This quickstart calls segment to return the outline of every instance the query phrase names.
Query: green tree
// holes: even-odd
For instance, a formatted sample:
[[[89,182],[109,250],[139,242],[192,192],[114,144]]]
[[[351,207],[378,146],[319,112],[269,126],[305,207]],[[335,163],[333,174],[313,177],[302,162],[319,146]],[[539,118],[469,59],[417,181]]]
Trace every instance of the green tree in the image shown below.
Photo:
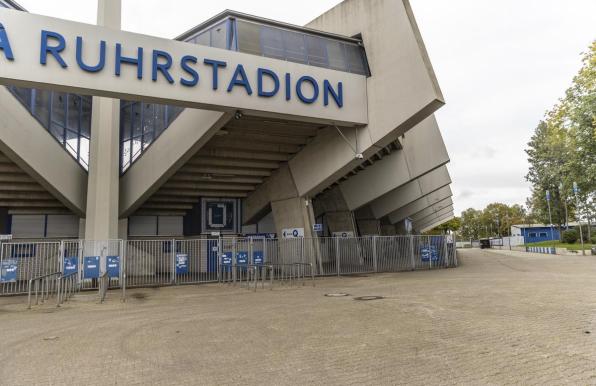
[[[550,191],[551,198],[550,202],[553,222],[560,228],[567,218],[574,219],[576,213],[581,215],[583,221],[593,222],[596,211],[596,41],[594,41],[583,56],[582,66],[565,95],[546,115],[544,120],[539,123],[526,149],[530,166],[526,179],[532,184],[532,195],[528,201],[533,217],[541,223],[549,223],[546,190]],[[577,182],[579,189],[579,200],[576,201],[572,191],[572,182]],[[580,206],[575,208],[578,201]]]

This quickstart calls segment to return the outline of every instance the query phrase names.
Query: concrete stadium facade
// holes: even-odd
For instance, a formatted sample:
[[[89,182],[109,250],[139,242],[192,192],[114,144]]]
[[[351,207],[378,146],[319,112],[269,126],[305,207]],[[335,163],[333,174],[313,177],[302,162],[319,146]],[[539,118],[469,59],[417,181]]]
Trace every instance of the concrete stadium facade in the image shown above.
[[[121,31],[121,5],[119,0],[98,0],[97,26],[30,14],[12,0],[0,0],[0,85],[0,143],[0,234],[12,234],[16,238],[68,237],[101,240],[141,237],[191,237],[274,233],[282,238],[286,233],[308,237],[344,234],[357,236],[420,233],[453,218],[451,180],[446,165],[450,160],[433,112],[445,104],[408,0],[346,0],[302,27],[227,10],[171,40]]]

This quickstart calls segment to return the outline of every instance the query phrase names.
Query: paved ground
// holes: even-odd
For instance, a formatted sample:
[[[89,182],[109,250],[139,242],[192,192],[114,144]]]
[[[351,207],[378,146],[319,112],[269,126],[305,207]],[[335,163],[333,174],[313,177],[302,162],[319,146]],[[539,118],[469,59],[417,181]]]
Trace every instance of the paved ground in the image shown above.
[[[96,304],[90,295],[80,295],[77,300],[60,309],[47,307],[25,312],[22,298],[0,298],[0,385],[39,384],[117,385],[132,384],[448,384],[596,384],[596,257],[568,257],[468,250],[460,254],[461,267],[456,269],[375,275],[367,277],[318,279],[316,287],[285,288],[255,293],[216,285],[191,286],[130,291],[129,301],[122,305],[111,292],[108,304]],[[385,296],[382,300],[358,301],[352,298],[365,295]],[[351,297],[333,298],[322,296],[331,292],[348,292]]]

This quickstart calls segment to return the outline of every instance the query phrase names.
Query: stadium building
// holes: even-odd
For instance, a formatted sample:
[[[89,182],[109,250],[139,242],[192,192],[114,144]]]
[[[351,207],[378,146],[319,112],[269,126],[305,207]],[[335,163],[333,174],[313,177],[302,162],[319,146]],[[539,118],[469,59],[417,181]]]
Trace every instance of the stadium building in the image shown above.
[[[11,0],[0,0],[0,85],[0,146],[0,234],[12,234],[16,239],[69,238],[100,240],[151,237],[195,238],[216,235],[276,234],[282,237],[391,235],[423,232],[454,217],[447,152],[433,113],[445,103],[408,0],[346,0],[303,27],[226,10],[172,40],[121,31],[121,5],[119,0],[99,0],[97,26],[31,14]]]

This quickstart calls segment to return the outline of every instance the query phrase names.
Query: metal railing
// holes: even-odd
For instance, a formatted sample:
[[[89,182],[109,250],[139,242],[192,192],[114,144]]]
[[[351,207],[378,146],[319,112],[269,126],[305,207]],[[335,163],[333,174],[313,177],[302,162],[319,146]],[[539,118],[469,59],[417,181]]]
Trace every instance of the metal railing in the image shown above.
[[[59,277],[63,274],[60,272],[55,272],[35,277],[30,279],[28,283],[28,309],[30,309],[32,304],[32,291],[34,291],[35,299],[35,305],[39,305],[39,298],[41,298],[41,302],[43,303],[50,298],[50,295],[54,293],[58,293],[58,283]]]
[[[98,283],[99,302],[102,303],[104,302],[109,286],[109,280],[108,271],[104,272],[99,276]]]
[[[70,299],[76,293],[80,291],[80,285],[78,272],[72,272],[65,275],[61,275],[58,280],[58,292],[57,296],[58,298],[57,302],[57,306],[59,306]]]
[[[105,300],[108,289],[121,288],[124,301],[126,287],[144,287],[218,282],[237,283],[252,288],[272,286],[274,282],[284,285],[304,284],[308,279],[315,283],[315,276],[337,276],[453,267],[457,266],[455,239],[445,236],[379,236],[336,238],[329,237],[282,239],[239,237],[145,240],[69,240],[49,242],[30,241],[4,242],[0,245],[0,295],[24,294],[33,291],[27,285],[49,275],[56,275],[60,302],[80,290],[98,290],[100,300]]]

